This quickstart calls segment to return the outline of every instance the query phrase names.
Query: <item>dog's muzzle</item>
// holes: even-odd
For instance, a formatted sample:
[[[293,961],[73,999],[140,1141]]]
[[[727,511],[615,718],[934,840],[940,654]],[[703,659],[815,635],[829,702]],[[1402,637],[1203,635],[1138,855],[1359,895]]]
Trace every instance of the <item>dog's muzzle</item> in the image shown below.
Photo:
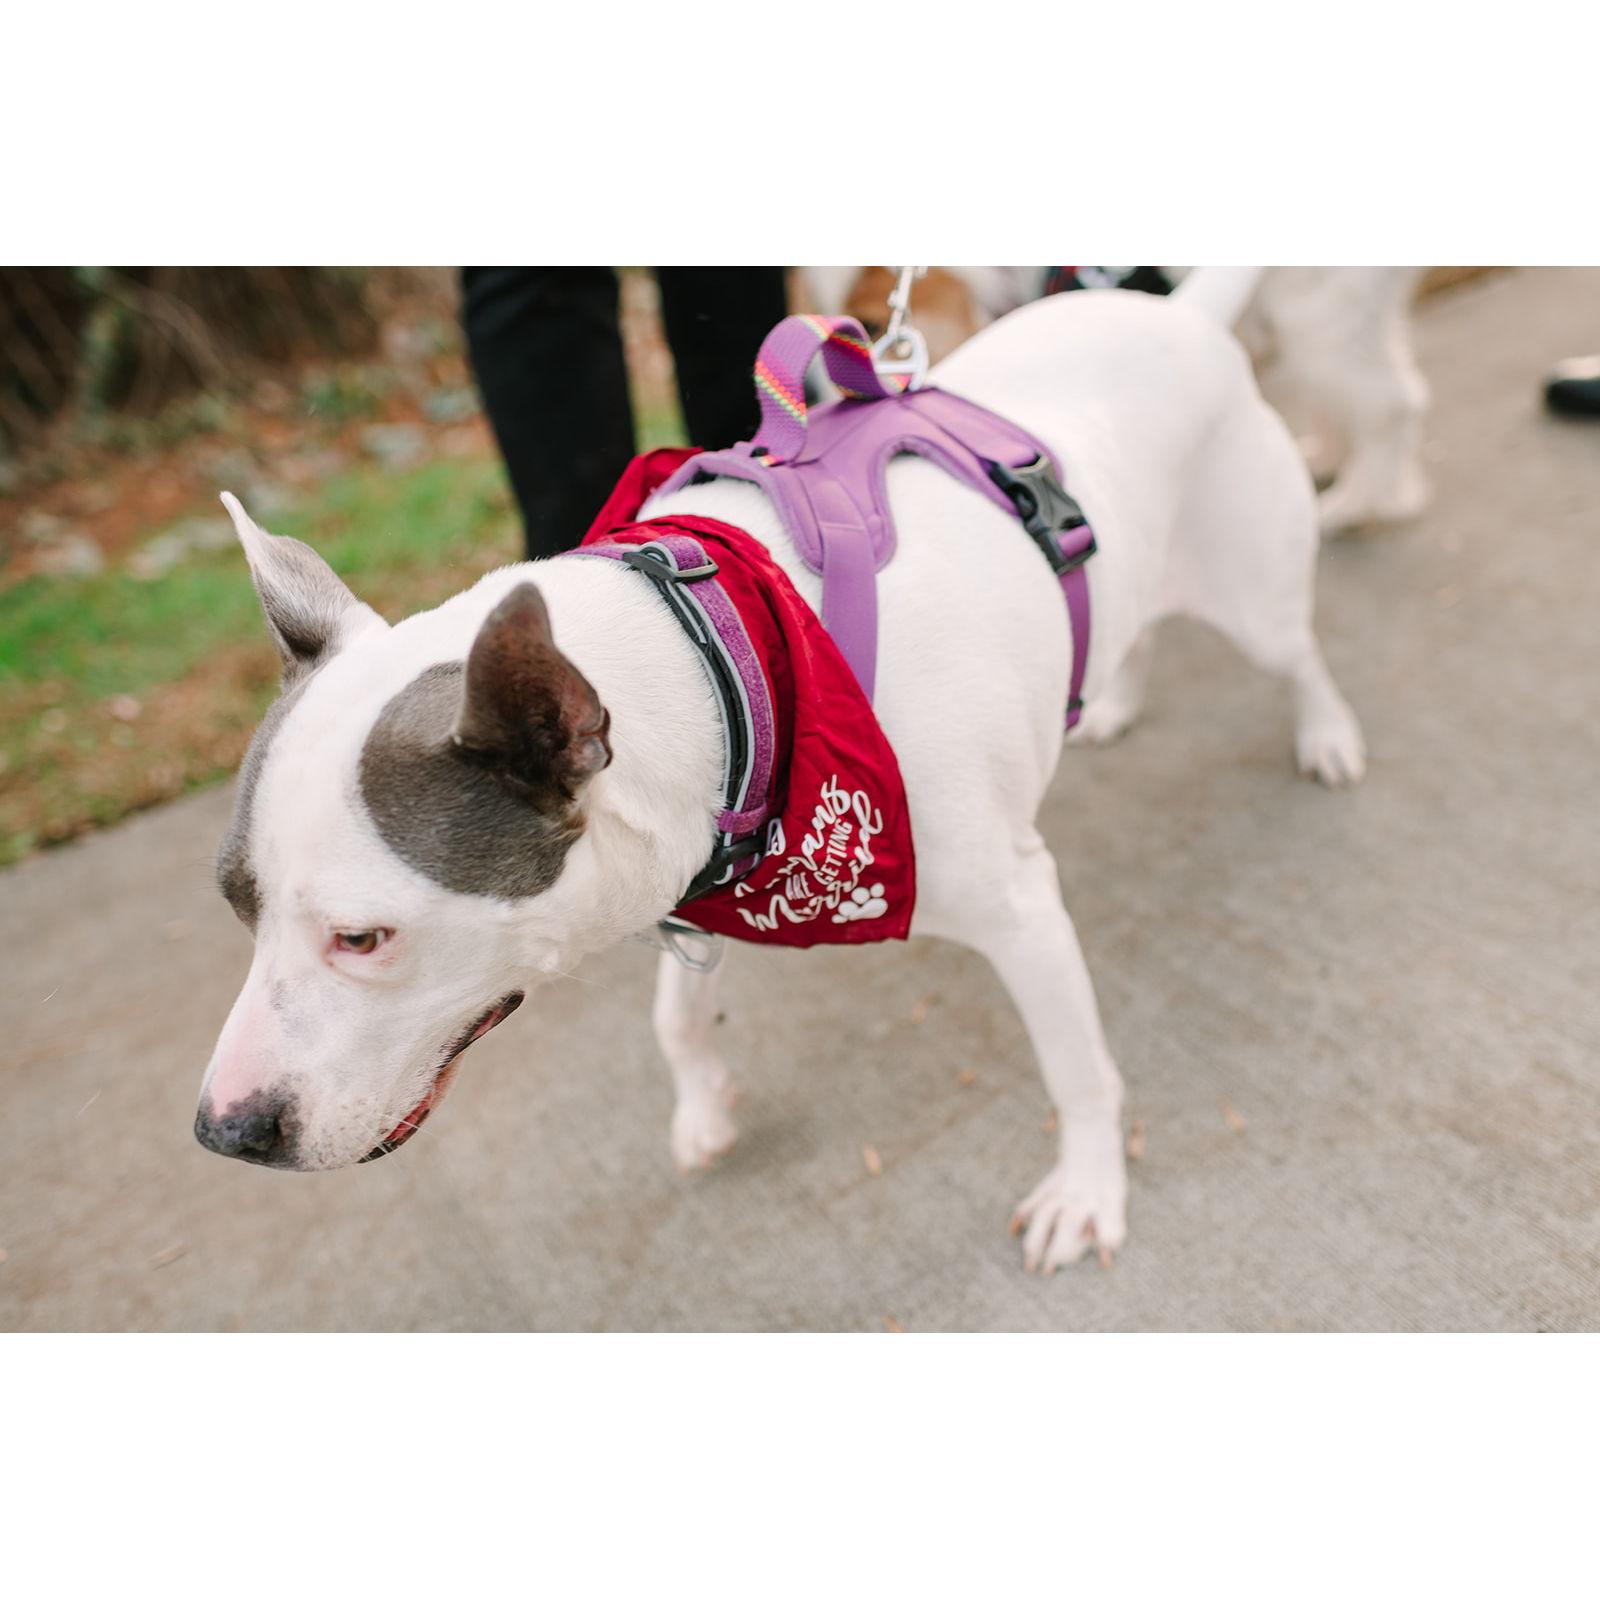
[[[461,1057],[469,1046],[495,1027],[518,1008],[524,997],[522,991],[513,991],[466,1028],[450,1047],[423,1097],[385,1138],[359,1160],[364,1165],[390,1153],[413,1136],[442,1099],[452,1082]]]

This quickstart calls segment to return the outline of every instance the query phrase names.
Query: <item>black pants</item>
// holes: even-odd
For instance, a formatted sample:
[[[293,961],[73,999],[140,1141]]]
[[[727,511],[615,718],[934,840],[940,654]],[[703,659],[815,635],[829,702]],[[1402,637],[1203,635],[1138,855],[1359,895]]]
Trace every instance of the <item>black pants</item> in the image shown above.
[[[613,268],[470,267],[462,269],[463,318],[472,366],[522,514],[529,557],[556,554],[577,544],[633,452],[633,427],[618,316],[618,284]],[[713,449],[753,435],[759,418],[750,373],[761,339],[786,312],[782,268],[657,268],[666,335],[672,351],[690,441]]]

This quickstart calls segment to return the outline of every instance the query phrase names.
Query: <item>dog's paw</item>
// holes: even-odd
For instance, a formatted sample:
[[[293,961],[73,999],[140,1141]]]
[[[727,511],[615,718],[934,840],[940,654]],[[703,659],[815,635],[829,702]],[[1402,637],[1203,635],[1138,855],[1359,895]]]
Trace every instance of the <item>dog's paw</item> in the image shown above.
[[[680,1100],[673,1113],[670,1142],[674,1163],[680,1171],[686,1173],[710,1167],[734,1145],[738,1130],[729,1112],[738,1097],[731,1080],[724,1072],[702,1092]]]
[[[1363,527],[1409,521],[1421,515],[1432,501],[1431,488],[1425,475],[1418,470],[1406,472],[1392,488],[1379,492],[1340,480],[1322,492],[1317,499],[1318,523],[1323,539],[1335,538]]]
[[[1010,1226],[1012,1235],[1022,1235],[1024,1269],[1049,1274],[1094,1250],[1102,1266],[1110,1266],[1114,1253],[1125,1242],[1127,1181],[1120,1117],[1072,1118],[1064,1132],[1061,1160],[1015,1211]]]
[[[1364,777],[1366,766],[1365,744],[1360,725],[1347,706],[1328,706],[1317,715],[1302,722],[1296,731],[1296,756],[1300,772],[1334,788],[1356,784]]]

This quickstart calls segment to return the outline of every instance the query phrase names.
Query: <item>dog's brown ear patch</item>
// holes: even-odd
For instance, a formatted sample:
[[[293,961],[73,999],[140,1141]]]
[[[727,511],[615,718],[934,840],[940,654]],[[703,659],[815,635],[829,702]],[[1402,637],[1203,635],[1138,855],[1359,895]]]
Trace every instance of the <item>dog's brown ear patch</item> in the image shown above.
[[[426,669],[387,703],[366,739],[360,763],[361,794],[379,835],[402,860],[454,892],[516,900],[542,893],[555,882],[585,823],[576,792],[610,761],[609,719],[595,690],[555,645],[545,603],[532,583],[519,584],[499,602],[482,624],[465,662],[442,662]]]
[[[536,586],[524,581],[501,600],[483,623],[467,658],[461,705],[452,736],[462,753],[532,790],[553,786],[570,799],[583,783],[610,764],[609,717],[593,687],[555,645],[547,609]]]
[[[514,777],[488,757],[457,744],[454,734],[464,700],[465,666],[457,660],[426,668],[388,702],[366,739],[360,763],[361,796],[380,837],[407,864],[453,892],[516,900],[544,892],[559,878],[568,852],[583,831],[582,813],[553,781]]]

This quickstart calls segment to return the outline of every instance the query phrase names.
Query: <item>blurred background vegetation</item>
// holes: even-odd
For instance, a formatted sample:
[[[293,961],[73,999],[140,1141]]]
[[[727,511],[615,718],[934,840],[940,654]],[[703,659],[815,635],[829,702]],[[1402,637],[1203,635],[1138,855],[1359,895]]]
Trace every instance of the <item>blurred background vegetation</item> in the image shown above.
[[[265,526],[313,543],[361,595],[392,620],[434,604],[521,553],[519,528],[464,358],[453,269],[0,268],[0,865],[229,774],[276,687],[277,669],[218,491],[232,488]],[[623,320],[641,447],[680,439],[670,356],[661,337],[652,277],[622,268]]]

